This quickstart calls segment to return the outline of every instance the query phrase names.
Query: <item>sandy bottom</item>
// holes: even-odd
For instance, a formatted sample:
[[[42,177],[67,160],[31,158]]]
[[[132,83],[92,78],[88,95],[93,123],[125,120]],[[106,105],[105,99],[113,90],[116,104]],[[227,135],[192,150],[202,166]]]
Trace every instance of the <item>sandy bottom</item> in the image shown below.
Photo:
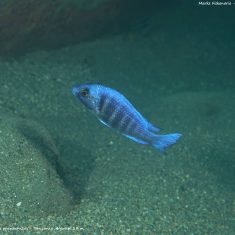
[[[1,123],[10,117],[23,120],[32,120],[38,123],[50,133],[46,140],[52,151],[56,152],[57,174],[64,186],[73,196],[71,209],[62,211],[63,203],[55,203],[58,208],[38,214],[29,213],[37,206],[39,211],[46,208],[37,203],[37,195],[31,190],[31,206],[26,207],[28,197],[24,197],[28,189],[21,191],[21,199],[17,198],[17,191],[11,186],[1,201],[0,216],[0,229],[18,227],[30,231],[51,230],[51,234],[70,230],[69,234],[77,233],[88,234],[233,234],[235,221],[235,153],[234,149],[235,135],[235,100],[234,71],[229,58],[223,56],[231,50],[222,43],[211,44],[206,40],[198,44],[201,39],[192,34],[186,34],[187,44],[178,39],[172,43],[171,36],[160,30],[155,34],[148,35],[133,33],[50,52],[36,52],[14,60],[0,63],[0,117]],[[71,92],[72,85],[88,82],[102,83],[120,91],[129,98],[142,114],[152,122],[164,129],[163,133],[180,132],[184,137],[163,156],[151,147],[137,144],[123,137],[99,123],[73,96]],[[22,148],[19,141],[11,152],[7,151],[12,148],[10,141],[1,153],[0,159],[7,159],[2,166],[2,176],[6,177],[1,187],[10,187],[6,175],[6,167],[15,166],[14,172],[18,172],[18,166],[10,158]],[[38,134],[32,131],[31,135],[26,136],[29,146],[32,137],[34,141],[33,149],[38,150],[42,156],[48,159],[49,152],[40,147],[46,141],[34,137]],[[25,185],[15,177],[19,190]],[[7,213],[6,207],[11,209],[20,213]],[[2,128],[7,137],[10,129]],[[24,172],[33,170],[29,167],[25,167]],[[27,152],[29,158],[37,155]],[[49,181],[54,178],[49,175],[45,178]],[[46,192],[43,196],[48,201]]]

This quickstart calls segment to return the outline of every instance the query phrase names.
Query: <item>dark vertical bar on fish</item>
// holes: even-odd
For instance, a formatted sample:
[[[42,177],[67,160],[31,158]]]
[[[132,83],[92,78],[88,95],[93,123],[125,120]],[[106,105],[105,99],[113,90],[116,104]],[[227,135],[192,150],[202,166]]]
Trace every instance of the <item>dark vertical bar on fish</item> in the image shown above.
[[[110,119],[112,115],[115,111],[116,105],[115,106],[116,102],[115,99],[113,97],[109,97],[107,98],[106,98],[102,111],[102,116],[104,121],[109,125],[110,125]]]
[[[122,119],[123,113],[123,107],[120,103],[119,105],[116,101],[114,102],[118,104],[115,105],[115,110],[112,114],[110,118],[109,123],[113,128],[117,128],[119,124],[121,119]]]
[[[105,101],[107,97],[104,93],[102,93],[99,100],[99,112],[101,113],[103,109],[105,102]]]

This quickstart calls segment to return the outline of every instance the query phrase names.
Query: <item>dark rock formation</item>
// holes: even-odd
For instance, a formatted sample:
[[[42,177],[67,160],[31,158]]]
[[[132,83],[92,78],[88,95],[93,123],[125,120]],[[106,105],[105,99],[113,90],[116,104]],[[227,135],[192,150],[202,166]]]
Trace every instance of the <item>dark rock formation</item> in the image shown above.
[[[137,0],[134,2],[130,0],[95,0],[91,1],[79,0],[51,0],[47,1],[29,0],[13,0],[11,1],[3,1],[0,5],[0,56],[20,54],[36,49],[53,49],[87,40],[92,40],[98,37],[119,31],[121,25],[127,25],[143,10],[148,7],[153,0],[144,1],[142,0]]]

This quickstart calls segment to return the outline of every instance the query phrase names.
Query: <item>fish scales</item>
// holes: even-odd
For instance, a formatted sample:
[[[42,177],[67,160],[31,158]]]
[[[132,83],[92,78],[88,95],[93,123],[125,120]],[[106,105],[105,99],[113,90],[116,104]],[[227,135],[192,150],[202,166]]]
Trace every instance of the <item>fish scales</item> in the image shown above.
[[[118,97],[112,96],[106,93],[102,93],[100,97],[99,105],[100,109],[100,116],[104,122],[106,122],[110,127],[118,129],[118,130],[126,133],[127,135],[130,131],[134,132],[135,128],[138,124],[137,122],[139,121],[136,115],[134,115],[127,104],[118,102]]]

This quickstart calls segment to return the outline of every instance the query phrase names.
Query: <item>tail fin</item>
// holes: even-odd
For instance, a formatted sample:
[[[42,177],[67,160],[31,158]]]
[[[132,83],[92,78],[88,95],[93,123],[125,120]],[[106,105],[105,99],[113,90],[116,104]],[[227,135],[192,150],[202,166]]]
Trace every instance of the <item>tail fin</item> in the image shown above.
[[[155,138],[154,139],[153,146],[159,150],[163,153],[165,150],[166,149],[177,142],[177,141],[182,135],[183,134],[175,133],[174,134],[158,135],[157,134]]]

